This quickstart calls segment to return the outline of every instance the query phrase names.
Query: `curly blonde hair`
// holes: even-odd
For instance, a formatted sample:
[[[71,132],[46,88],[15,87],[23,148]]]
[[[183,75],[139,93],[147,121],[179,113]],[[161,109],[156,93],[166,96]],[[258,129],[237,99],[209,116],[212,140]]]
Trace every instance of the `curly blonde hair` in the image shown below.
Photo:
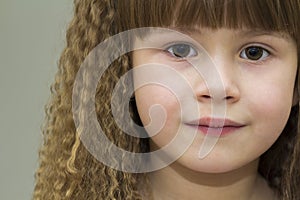
[[[235,28],[249,28],[283,32],[289,34],[296,41],[299,55],[300,31],[299,33],[300,4],[299,0],[162,0],[75,0],[75,15],[68,28],[66,37],[67,44],[60,58],[58,71],[51,87],[52,96],[46,108],[46,117],[43,132],[44,142],[39,152],[40,164],[36,172],[36,181],[33,198],[37,200],[54,199],[131,199],[140,199],[151,192],[143,189],[147,183],[146,174],[138,174],[119,171],[104,165],[91,155],[82,143],[75,126],[72,111],[72,95],[75,78],[80,66],[89,53],[100,43],[106,39],[120,32],[140,27],[168,27],[172,26],[181,27],[201,26],[215,29],[220,27]],[[259,167],[259,171],[262,175],[278,193],[281,200],[300,200],[300,192],[298,188],[300,184],[300,134],[298,134],[299,126],[299,103],[293,107],[287,124],[282,134],[270,149],[261,156]],[[111,110],[111,99],[113,90],[120,77],[131,68],[131,57],[129,53],[120,57],[111,64],[99,81],[95,98],[95,106],[99,123],[107,136],[113,143],[122,148],[132,152],[149,152],[148,139],[135,138],[124,133],[115,123]],[[140,121],[134,103],[131,107],[132,114],[136,121]],[[299,89],[298,77],[295,86],[295,91]]]

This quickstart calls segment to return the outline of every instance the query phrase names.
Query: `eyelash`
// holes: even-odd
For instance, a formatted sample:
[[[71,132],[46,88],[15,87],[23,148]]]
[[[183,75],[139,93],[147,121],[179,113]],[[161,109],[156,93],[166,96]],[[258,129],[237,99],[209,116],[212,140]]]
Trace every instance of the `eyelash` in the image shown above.
[[[255,62],[259,63],[263,62],[271,55],[270,51],[263,47],[259,45],[250,45],[242,49],[240,53],[239,52],[239,57],[245,60],[249,60],[251,62]],[[245,51],[252,49],[250,48],[255,49],[261,51],[262,54],[256,59],[252,59],[248,57],[249,56],[245,54],[248,53]]]
[[[241,50],[239,54],[239,57],[245,60],[256,63],[261,63],[265,61],[271,54],[270,51],[263,47],[259,45],[249,45]],[[184,60],[188,58],[197,56],[198,54],[197,50],[193,46],[193,45],[186,43],[177,43],[169,45],[168,46],[164,51],[172,57],[178,60]],[[189,49],[188,55],[186,56],[179,56],[174,50],[175,46],[180,47],[188,47]],[[249,58],[246,51],[251,49],[261,51],[262,54],[257,59]]]
[[[193,45],[186,43],[175,43],[170,45],[166,48],[165,49],[164,51],[168,54],[176,59],[183,60],[188,59],[186,58],[194,57],[198,55],[198,53],[196,49],[196,48],[193,47]],[[177,47],[181,47],[179,46],[184,47],[188,47],[189,49],[188,55],[186,56],[179,56],[179,54],[176,55],[175,49],[173,48]]]

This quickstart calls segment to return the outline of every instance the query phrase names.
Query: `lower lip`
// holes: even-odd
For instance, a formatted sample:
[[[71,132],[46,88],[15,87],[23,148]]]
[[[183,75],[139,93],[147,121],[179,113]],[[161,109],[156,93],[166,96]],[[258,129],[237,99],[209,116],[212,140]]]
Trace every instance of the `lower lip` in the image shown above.
[[[235,132],[236,131],[242,128],[244,126],[230,126],[217,128],[213,127],[203,126],[197,126],[198,130],[200,130],[203,134],[207,135],[218,136],[223,136],[228,135]]]

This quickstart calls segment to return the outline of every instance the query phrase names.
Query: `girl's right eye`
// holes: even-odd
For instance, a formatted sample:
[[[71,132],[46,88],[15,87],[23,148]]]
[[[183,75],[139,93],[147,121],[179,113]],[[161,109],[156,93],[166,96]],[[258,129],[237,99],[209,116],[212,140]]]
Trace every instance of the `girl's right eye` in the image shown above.
[[[198,53],[197,52],[191,45],[187,44],[176,44],[169,46],[166,50],[167,52],[171,54],[171,56],[181,59],[197,56]]]

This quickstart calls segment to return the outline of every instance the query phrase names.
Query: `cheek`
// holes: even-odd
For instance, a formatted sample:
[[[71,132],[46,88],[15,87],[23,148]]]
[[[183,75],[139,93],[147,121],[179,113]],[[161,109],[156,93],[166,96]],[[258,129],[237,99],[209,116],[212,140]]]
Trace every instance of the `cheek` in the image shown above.
[[[135,95],[139,116],[149,135],[155,135],[150,139],[160,147],[165,145],[170,142],[177,133],[180,122],[181,116],[180,107],[177,99],[175,95],[167,89],[161,86],[153,85],[149,85],[143,87],[136,90]],[[161,111],[151,111],[151,107],[159,105],[157,108]],[[147,127],[149,124],[151,128]],[[161,113],[163,108],[163,114]],[[156,130],[155,132],[151,130]],[[157,134],[157,129],[159,131]],[[162,125],[162,121],[164,122]],[[159,120],[156,119],[159,118]]]
[[[256,88],[255,93],[256,97],[249,100],[249,110],[252,115],[255,119],[257,126],[255,126],[256,130],[253,133],[257,133],[260,138],[271,143],[275,141],[272,141],[277,138],[282,131],[288,119],[290,112],[292,104],[293,93],[293,89],[292,85],[285,84],[279,85],[271,82],[269,83],[261,84],[261,86]]]
[[[280,90],[272,90],[274,91],[269,90],[265,90],[262,88],[263,91],[259,92],[260,91],[256,91],[258,94],[257,100],[251,105],[253,105],[252,109],[259,113],[261,113],[261,115],[272,116],[282,115],[286,117],[291,107],[292,97],[292,93],[288,93],[284,91]]]

